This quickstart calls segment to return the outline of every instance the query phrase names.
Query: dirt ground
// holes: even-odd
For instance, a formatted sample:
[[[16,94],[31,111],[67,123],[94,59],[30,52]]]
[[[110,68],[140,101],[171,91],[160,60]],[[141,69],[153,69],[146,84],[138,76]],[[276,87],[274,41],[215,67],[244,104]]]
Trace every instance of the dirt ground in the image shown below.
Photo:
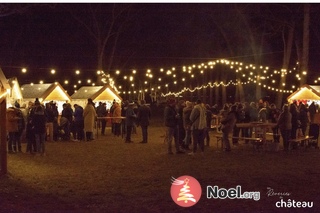
[[[320,200],[319,192],[320,184],[320,171],[319,150],[311,148],[294,150],[290,152],[256,152],[250,144],[242,144],[232,147],[232,152],[228,153],[223,152],[217,147],[215,133],[211,132],[211,141],[210,146],[206,148],[204,154],[197,153],[193,156],[185,154],[167,155],[167,146],[164,142],[164,128],[160,126],[151,126],[149,130],[149,143],[145,144],[138,143],[141,139],[141,132],[140,128],[133,136],[134,143],[124,143],[123,138],[113,136],[108,128],[106,136],[100,136],[91,142],[46,142],[47,156],[36,156],[25,153],[8,155],[8,175],[0,177],[0,212],[319,212]],[[198,203],[188,208],[178,206],[170,197],[171,177],[177,178],[185,175],[192,176],[198,180],[202,189],[201,197]],[[259,200],[247,199],[207,199],[207,186],[216,186],[227,189],[234,188],[241,185],[241,192],[260,192]],[[312,207],[297,207],[297,201],[312,203]],[[276,206],[278,202],[282,202],[280,209]],[[294,201],[296,207],[289,207]],[[25,152],[25,143],[22,148]]]

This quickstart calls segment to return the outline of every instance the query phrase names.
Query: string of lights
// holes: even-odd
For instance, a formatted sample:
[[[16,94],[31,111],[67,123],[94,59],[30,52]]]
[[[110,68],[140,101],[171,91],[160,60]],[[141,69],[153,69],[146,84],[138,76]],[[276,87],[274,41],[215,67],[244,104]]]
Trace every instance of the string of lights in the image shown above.
[[[299,73],[297,68],[299,63],[293,68],[289,70],[283,69],[270,69],[269,66],[256,65],[243,62],[235,61],[224,59],[218,59],[208,62],[177,67],[153,69],[139,70],[135,69],[122,71],[118,70],[112,71],[106,71],[98,70],[96,73],[103,84],[108,84],[120,94],[136,94],[146,92],[158,91],[164,97],[171,95],[180,95],[185,92],[192,92],[209,87],[215,87],[222,86],[227,87],[232,85],[235,86],[239,83],[244,84],[254,83],[259,85],[263,88],[271,91],[285,93],[291,93],[298,87],[296,86],[301,79],[301,75],[307,75],[306,71]],[[208,77],[211,74],[218,76],[218,70],[229,74],[226,76],[233,79],[223,79],[229,82],[225,84],[221,79],[220,82]],[[76,93],[79,84],[96,85],[91,78],[86,80],[78,80],[73,87]],[[296,80],[288,83],[284,83],[280,89],[278,84],[281,78],[287,77],[289,75],[294,75]],[[48,69],[53,76],[58,72],[54,69]],[[77,77],[81,74],[81,70],[75,70],[74,73]],[[191,85],[201,81],[201,85],[195,86],[187,86],[186,84]],[[22,73],[26,73],[29,71],[25,68],[20,68]],[[70,80],[62,80],[65,85],[69,84]],[[44,83],[43,79],[38,83]],[[320,81],[320,77],[315,82]]]

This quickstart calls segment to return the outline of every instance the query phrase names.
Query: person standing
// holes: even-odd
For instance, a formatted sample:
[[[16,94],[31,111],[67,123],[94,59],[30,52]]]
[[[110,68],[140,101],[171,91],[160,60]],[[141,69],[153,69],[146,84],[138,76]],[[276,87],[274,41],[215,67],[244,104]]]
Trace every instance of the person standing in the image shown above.
[[[53,125],[53,141],[57,141],[58,139],[59,132],[58,127],[59,127],[58,120],[59,114],[57,104],[56,102],[51,101],[50,103],[52,111],[54,116]]]
[[[185,131],[183,123],[183,109],[184,109],[186,105],[185,100],[180,100],[177,105],[176,108],[176,110],[179,115],[178,122],[177,121],[178,129],[178,140],[180,147],[183,147],[184,149],[184,141],[183,141],[185,137]]]
[[[113,116],[116,105],[115,104],[117,103],[114,99],[112,103],[112,104],[109,110],[110,116]],[[116,135],[115,132],[115,128],[116,124],[114,122],[113,124],[113,119],[111,119],[111,132]],[[120,117],[121,115],[121,111],[119,116]],[[120,106],[119,103],[118,104],[118,106]]]
[[[139,108],[138,107],[137,117],[138,125],[142,126],[141,127],[143,140],[139,143],[147,143],[148,141],[148,128],[151,115],[151,110],[149,106],[147,105],[146,104],[145,100],[141,100],[141,104]]]
[[[45,146],[46,126],[46,119],[45,110],[44,106],[41,105],[39,101],[35,101],[35,107],[34,107],[32,112],[31,113],[31,118],[32,126],[35,138],[36,144],[36,149],[38,154],[45,155]]]
[[[250,106],[249,102],[244,102],[244,106],[243,110],[244,112],[244,116],[243,123],[250,123]],[[252,128],[246,127],[247,128],[242,128],[243,137],[245,137],[249,138],[251,134]],[[248,144],[249,142],[249,140],[245,140],[245,143]]]
[[[126,112],[126,138],[125,143],[133,143],[133,141],[131,139],[132,130],[134,126],[135,121],[137,117],[133,109],[134,107],[134,103],[129,103]]]
[[[231,148],[229,139],[229,135],[232,131],[236,123],[237,119],[237,107],[236,105],[232,105],[230,109],[230,111],[225,118],[221,120],[222,127],[221,128],[223,135],[223,144],[225,148],[224,149],[226,152],[230,152],[231,150]]]
[[[74,104],[74,122],[75,134],[75,138],[77,141],[81,141],[84,140],[84,122],[83,111],[84,111],[82,107],[77,104]]]
[[[46,127],[47,127],[49,134],[50,135],[46,135],[47,140],[52,142],[53,140],[53,126],[55,125],[53,125],[55,118],[54,111],[53,111],[51,102],[49,102],[45,104],[45,113],[47,121]]]
[[[256,103],[255,102],[251,102],[250,105],[249,115],[250,117],[250,122],[255,122],[259,121],[259,111]],[[251,133],[249,134],[252,134],[252,130]]]
[[[303,136],[306,136],[306,131],[309,124],[309,114],[308,109],[304,103],[300,103],[299,108],[299,112],[300,112],[299,116],[301,124],[301,131]]]
[[[16,135],[16,140],[19,153],[20,152],[22,152],[21,145],[21,138],[25,128],[25,121],[24,116],[21,109],[20,110],[20,105],[16,100],[15,104],[15,108],[16,114],[17,115],[19,119],[18,120],[18,131]]]
[[[93,99],[89,98],[88,101],[87,105],[85,107],[83,112],[84,122],[84,128],[86,139],[86,141],[90,142],[88,141],[94,140],[93,137],[94,128],[95,120],[97,116],[93,101],[91,100]]]
[[[173,138],[175,144],[176,154],[183,154],[184,152],[180,150],[180,148],[178,140],[178,130],[177,123],[179,118],[179,114],[176,111],[175,106],[176,104],[175,99],[169,99],[164,111],[164,117],[166,129],[166,139],[168,147],[168,154],[173,154],[172,149],[172,144]]]
[[[209,104],[207,104],[205,105],[206,111],[206,122],[205,137],[204,137],[206,141],[206,146],[209,146],[210,142],[210,133],[212,118],[213,112],[212,114],[211,108]]]
[[[318,107],[316,105],[314,101],[312,101],[312,102],[308,108],[310,119],[310,123],[314,123],[314,119],[315,115],[318,111]]]
[[[204,145],[205,131],[207,127],[206,116],[206,109],[203,105],[201,100],[197,100],[196,104],[192,110],[191,114],[190,115],[190,119],[192,123],[191,129],[193,138],[193,150],[190,154],[192,155],[196,153],[198,145],[202,152],[204,152]]]
[[[193,106],[192,102],[188,101],[186,101],[186,106],[183,110],[183,122],[185,133],[184,143],[184,147],[186,150],[190,150],[189,146],[191,143],[191,126],[192,124],[190,119],[190,115],[193,108]]]
[[[126,111],[128,107],[129,103],[129,101],[127,100],[125,101],[121,104],[121,115],[122,117],[126,117]],[[125,134],[126,134],[126,122],[122,122],[121,129],[122,129],[122,133]]]
[[[26,108],[26,137],[27,143],[26,152],[32,154],[36,153],[37,149],[36,148],[36,143],[35,139],[33,126],[32,123],[32,114],[34,110],[34,102],[29,101],[28,105]]]
[[[107,117],[107,112],[108,114],[106,107],[106,103],[101,103],[100,101],[100,103],[96,110],[98,118],[99,117]],[[105,135],[105,130],[107,121],[105,120],[107,119],[102,119],[99,121],[101,124],[101,135]]]
[[[258,116],[258,120],[261,122],[266,123],[269,119],[269,118],[268,114],[270,114],[270,112],[268,113],[268,111],[266,102],[265,101],[259,111]]]
[[[236,103],[235,105],[237,106],[236,111],[237,120],[236,123],[242,123],[245,118],[245,114],[242,103]],[[233,145],[237,145],[239,144],[239,140],[237,139],[239,136],[240,132],[240,128],[235,125],[234,124],[233,131],[233,135],[232,133],[233,138],[232,141]]]
[[[17,115],[16,111],[13,107],[9,107],[6,112],[6,124],[8,135],[8,153],[11,154],[17,152],[17,142],[18,126],[18,122],[19,118]]]
[[[292,115],[289,110],[289,106],[286,104],[284,104],[282,109],[282,113],[281,113],[277,122],[277,127],[279,127],[280,132],[283,139],[283,143],[284,151],[288,151],[289,149],[289,140],[291,136],[292,126]]]
[[[120,118],[121,116],[121,108],[119,103],[115,102],[114,101],[112,108],[113,108],[112,113],[113,113],[112,116],[113,117],[112,120],[112,124],[114,128],[112,132],[113,132],[114,135],[119,137],[121,133],[121,127],[122,119]]]
[[[67,121],[64,131],[65,129],[65,139],[68,140],[70,139],[70,134],[72,131],[71,132],[72,127],[71,124],[72,126],[73,116],[73,111],[71,107],[71,104],[67,103],[65,103],[63,104],[63,108],[62,112],[61,117],[63,117],[67,119]]]
[[[270,106],[270,117],[271,123],[277,123],[279,118],[279,116],[281,112],[281,110],[277,108],[275,104],[273,102]],[[275,143],[280,143],[280,137],[279,130],[277,126],[276,126],[272,128],[273,135],[273,139]]]

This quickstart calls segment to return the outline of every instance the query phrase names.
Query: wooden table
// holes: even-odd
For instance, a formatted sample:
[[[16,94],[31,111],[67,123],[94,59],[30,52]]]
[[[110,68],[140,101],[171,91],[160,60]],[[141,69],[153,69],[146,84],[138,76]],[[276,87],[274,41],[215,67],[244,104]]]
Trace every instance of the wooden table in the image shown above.
[[[254,128],[255,135],[253,138],[255,142],[259,141],[258,138],[261,138],[260,142],[255,144],[258,146],[261,146],[266,145],[267,139],[266,137],[268,130],[274,128],[278,124],[274,123],[270,123],[256,122],[251,122],[249,123],[236,123],[236,126],[239,128],[249,128],[253,130]],[[239,138],[241,138],[240,136]],[[248,139],[247,137],[246,139]]]

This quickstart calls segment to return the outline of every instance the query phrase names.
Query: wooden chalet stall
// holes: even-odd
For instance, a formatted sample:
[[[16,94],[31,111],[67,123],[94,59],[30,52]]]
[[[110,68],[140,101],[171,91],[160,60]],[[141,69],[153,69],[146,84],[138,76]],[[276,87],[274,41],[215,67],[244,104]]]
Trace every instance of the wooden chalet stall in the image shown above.
[[[62,86],[58,83],[52,83],[48,84],[28,84],[22,85],[21,89],[23,98],[23,103],[28,104],[29,101],[34,102],[37,97],[41,103],[44,104],[51,101],[55,102],[58,108],[59,113],[61,113],[63,108],[62,105],[65,103],[69,103],[71,102],[71,98]]]
[[[83,107],[87,104],[88,97],[89,98],[91,98],[96,105],[97,106],[99,102],[104,102],[107,104],[107,108],[111,108],[110,107],[115,99],[116,102],[121,102],[122,98],[119,96],[117,91],[116,91],[111,87],[107,85],[103,85],[105,86],[84,86],[82,87],[76,92],[71,96],[72,100],[72,105],[77,104]]]
[[[290,102],[297,101],[306,103],[310,105],[313,102],[320,104],[320,86],[316,85],[308,85],[306,84],[302,86],[288,97],[287,100]]]
[[[292,101],[297,101],[298,103],[302,102],[309,105],[313,102],[317,105],[320,106],[320,86],[316,85],[309,85],[305,84],[300,88],[289,96],[287,99],[289,103],[294,102]],[[312,122],[320,125],[320,111],[318,111],[315,115],[313,120]]]
[[[0,117],[5,119],[0,119],[0,175],[3,175],[7,173],[7,141],[6,122],[6,100],[8,91],[11,89],[9,84],[1,68],[0,69]]]
[[[307,136],[299,137],[298,138],[289,140],[289,147],[293,145],[290,145],[296,143],[302,144],[300,143],[308,143],[309,146],[313,146],[319,149],[318,142],[320,127],[320,112],[319,108],[320,104],[320,86],[316,85],[309,85],[305,84],[300,88],[289,96],[287,99],[289,103],[291,103],[296,100],[298,104],[303,103],[308,105],[309,106],[313,103],[315,104],[316,108],[316,113],[311,116],[311,114],[309,114],[310,118],[309,130],[307,134]]]

